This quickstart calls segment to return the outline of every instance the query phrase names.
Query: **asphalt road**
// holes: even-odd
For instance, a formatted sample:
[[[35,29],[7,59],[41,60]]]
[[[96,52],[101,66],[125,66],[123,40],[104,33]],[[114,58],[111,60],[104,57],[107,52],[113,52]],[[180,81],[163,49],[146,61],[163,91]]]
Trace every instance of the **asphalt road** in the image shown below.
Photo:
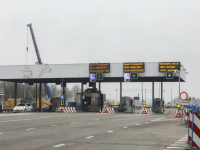
[[[186,139],[187,131],[188,133],[186,126],[180,125],[181,121],[180,118],[168,118],[166,114],[156,115],[128,114],[121,113],[111,114],[87,113],[76,113],[72,114],[56,113],[22,113],[16,114],[4,113],[0,115],[0,150],[66,150],[153,150],[174,149],[172,147],[177,147],[176,143],[183,149],[186,141],[180,139]]]

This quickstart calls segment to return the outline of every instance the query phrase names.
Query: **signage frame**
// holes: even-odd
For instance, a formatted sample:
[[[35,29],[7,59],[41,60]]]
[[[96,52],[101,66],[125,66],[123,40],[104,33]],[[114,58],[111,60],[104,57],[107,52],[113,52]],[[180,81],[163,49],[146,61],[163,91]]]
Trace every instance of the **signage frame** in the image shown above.
[[[124,62],[123,65],[123,72],[126,73],[136,72],[139,73],[144,73],[145,71],[145,63],[143,62]],[[129,65],[131,67],[128,67]],[[126,65],[127,67],[125,67]]]

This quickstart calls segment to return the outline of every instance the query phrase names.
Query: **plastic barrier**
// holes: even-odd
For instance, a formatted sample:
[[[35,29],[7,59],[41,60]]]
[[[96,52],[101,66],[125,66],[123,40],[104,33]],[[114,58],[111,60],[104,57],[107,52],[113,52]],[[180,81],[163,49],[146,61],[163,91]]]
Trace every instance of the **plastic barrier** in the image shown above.
[[[181,111],[182,110],[169,110],[169,112],[168,117],[181,118],[185,117],[185,111],[183,111],[183,115]]]
[[[76,108],[77,107],[58,107],[60,108],[56,108],[55,112],[60,113],[77,113]]]
[[[186,106],[185,109],[185,118],[184,123],[187,125],[189,125],[189,111],[191,108],[191,106]]]
[[[194,149],[200,149],[200,114],[199,107],[197,107],[197,109],[193,111],[192,118],[192,143],[191,148]]]
[[[151,108],[141,108],[140,113],[141,114],[153,114],[153,111],[152,113]]]
[[[114,109],[111,107],[106,108],[108,107],[104,107],[102,111],[102,112],[101,111],[101,109],[99,109],[99,113],[109,113],[115,113]]]
[[[200,150],[200,111],[199,107],[193,106],[192,107],[188,106],[186,107],[190,109],[189,112],[189,119],[188,134],[188,144],[191,145],[191,150],[196,150],[196,149]]]

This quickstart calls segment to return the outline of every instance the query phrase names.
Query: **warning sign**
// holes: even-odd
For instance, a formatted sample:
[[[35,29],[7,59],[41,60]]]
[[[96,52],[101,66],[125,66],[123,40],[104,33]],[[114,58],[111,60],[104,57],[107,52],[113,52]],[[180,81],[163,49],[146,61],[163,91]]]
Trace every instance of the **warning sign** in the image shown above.
[[[112,101],[112,105],[115,105],[115,101]]]

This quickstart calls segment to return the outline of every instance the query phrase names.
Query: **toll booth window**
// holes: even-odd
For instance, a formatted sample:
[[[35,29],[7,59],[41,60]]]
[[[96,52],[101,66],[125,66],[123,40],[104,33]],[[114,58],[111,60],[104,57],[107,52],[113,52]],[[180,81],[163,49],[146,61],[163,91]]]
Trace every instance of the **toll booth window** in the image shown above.
[[[87,101],[88,105],[91,105],[91,98],[87,98]]]
[[[57,100],[55,100],[55,106],[57,106]]]
[[[94,105],[97,106],[98,106],[99,98],[94,98]]]
[[[160,107],[160,101],[156,101],[156,107]]]
[[[124,99],[123,104],[126,105],[126,100],[125,101]]]

